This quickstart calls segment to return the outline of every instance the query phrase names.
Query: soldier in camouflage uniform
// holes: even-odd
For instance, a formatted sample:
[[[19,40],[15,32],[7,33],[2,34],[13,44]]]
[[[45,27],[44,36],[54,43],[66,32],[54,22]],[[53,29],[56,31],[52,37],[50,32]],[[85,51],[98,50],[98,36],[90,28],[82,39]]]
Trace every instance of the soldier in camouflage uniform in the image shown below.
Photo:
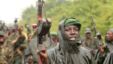
[[[58,45],[59,43],[58,35],[57,32],[51,32],[50,35],[50,40],[51,38],[50,44],[50,48],[52,48]]]
[[[11,47],[5,44],[6,42],[5,38],[4,33],[3,31],[0,31],[0,64],[12,64],[13,55],[13,51]]]
[[[109,29],[106,34],[105,37],[105,45],[100,49],[98,51],[95,57],[97,64],[113,64],[113,28],[111,29]]]
[[[85,36],[82,41],[83,42],[83,46],[84,46],[89,49],[97,49],[97,48],[99,44],[97,39],[93,37],[91,30],[88,28],[87,27],[85,34]]]
[[[44,58],[47,63],[45,64],[96,64],[91,60],[93,60],[91,55],[88,49],[85,48],[81,46],[80,31],[81,25],[79,21],[80,20],[78,20],[75,18],[67,18],[63,20],[62,20],[59,25],[58,35],[59,39],[59,45],[54,47],[55,48],[52,48],[48,50],[47,49],[47,54],[46,54],[42,52],[40,52],[40,54],[43,58],[44,56]]]
[[[82,45],[88,49],[89,49],[93,56],[96,54],[96,50],[97,50],[99,45],[99,41],[94,37],[93,36],[91,30],[88,28],[87,27],[85,34],[85,36],[82,40]]]
[[[26,39],[25,34],[23,34],[23,27],[20,27],[18,30],[18,34],[16,39],[15,40],[14,39],[12,43],[13,45],[13,50],[15,51],[14,54],[14,60],[13,64],[24,64],[24,51],[27,45],[26,41],[27,37]]]

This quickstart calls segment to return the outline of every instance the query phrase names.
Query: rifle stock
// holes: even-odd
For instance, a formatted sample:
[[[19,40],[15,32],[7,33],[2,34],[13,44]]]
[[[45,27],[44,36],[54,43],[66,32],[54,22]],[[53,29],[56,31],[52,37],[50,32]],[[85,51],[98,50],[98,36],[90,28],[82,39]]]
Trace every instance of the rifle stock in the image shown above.
[[[96,35],[97,32],[96,27],[96,23],[94,21],[94,17],[93,16],[89,17],[91,18],[91,24],[92,24],[95,35]]]

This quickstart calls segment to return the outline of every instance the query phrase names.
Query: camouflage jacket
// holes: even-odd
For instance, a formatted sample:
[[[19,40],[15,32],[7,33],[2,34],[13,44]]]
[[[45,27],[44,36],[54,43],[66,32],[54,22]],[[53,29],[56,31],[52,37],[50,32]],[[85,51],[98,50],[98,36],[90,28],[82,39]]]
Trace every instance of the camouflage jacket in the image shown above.
[[[13,55],[13,51],[10,47],[6,46],[0,46],[0,64],[12,64]]]

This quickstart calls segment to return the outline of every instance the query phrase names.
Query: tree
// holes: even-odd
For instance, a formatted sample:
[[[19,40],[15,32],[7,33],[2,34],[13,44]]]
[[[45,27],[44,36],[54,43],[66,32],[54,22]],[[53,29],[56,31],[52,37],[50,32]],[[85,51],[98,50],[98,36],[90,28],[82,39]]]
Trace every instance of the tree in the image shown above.
[[[91,18],[89,17],[93,16],[93,18],[94,18],[97,30],[102,32],[102,34],[106,33],[107,29],[113,27],[112,25],[113,23],[113,1],[111,0],[73,0],[73,2],[68,0],[62,0],[62,3],[61,0],[46,0],[45,4],[44,11],[45,16],[51,18],[52,20],[52,26],[51,31],[57,31],[58,27],[58,24],[61,19],[62,21],[62,18],[69,17],[74,17],[80,20],[82,24],[82,29],[81,33],[83,34],[86,27],[92,27],[91,22]],[[36,22],[36,8],[31,6],[32,7],[27,8],[24,12],[22,17],[23,19],[23,21],[27,22],[29,19],[30,17],[30,22],[32,23],[33,21]]]

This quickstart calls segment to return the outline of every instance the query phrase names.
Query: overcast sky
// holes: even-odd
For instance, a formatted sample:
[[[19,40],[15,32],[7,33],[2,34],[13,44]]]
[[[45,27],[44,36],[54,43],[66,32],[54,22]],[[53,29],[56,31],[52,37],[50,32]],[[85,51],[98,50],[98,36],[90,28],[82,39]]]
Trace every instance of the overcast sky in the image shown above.
[[[8,23],[12,23],[13,22],[15,18],[21,18],[21,17],[23,10],[24,10],[28,7],[32,5],[34,5],[35,7],[36,3],[37,0],[0,0],[0,20],[3,20]]]

